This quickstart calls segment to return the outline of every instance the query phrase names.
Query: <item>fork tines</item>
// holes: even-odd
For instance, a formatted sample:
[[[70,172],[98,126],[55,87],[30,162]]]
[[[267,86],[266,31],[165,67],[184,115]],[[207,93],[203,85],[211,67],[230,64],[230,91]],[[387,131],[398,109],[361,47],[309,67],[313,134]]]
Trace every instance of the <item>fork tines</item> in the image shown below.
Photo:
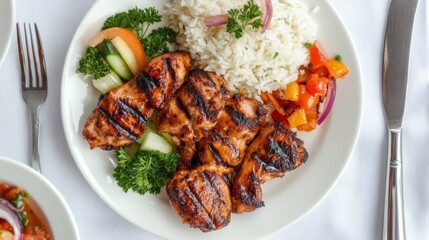
[[[43,49],[40,36],[38,27],[36,23],[32,25],[28,23],[22,23],[23,29],[20,29],[20,24],[16,23],[18,46],[20,64],[22,87],[23,90],[28,89],[40,89],[47,90],[47,83],[46,68]],[[35,39],[33,39],[34,33],[35,31]],[[21,36],[23,36],[23,40]]]

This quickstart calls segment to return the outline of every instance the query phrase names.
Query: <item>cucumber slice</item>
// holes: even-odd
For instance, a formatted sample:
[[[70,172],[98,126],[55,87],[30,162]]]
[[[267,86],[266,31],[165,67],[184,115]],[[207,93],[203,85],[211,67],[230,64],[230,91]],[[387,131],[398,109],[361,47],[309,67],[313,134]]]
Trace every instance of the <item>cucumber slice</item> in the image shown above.
[[[115,47],[118,51],[121,56],[126,63],[127,65],[134,75],[137,75],[139,71],[137,62],[134,54],[130,47],[127,44],[119,35],[111,40],[111,42]]]
[[[122,80],[121,79],[115,72],[111,72],[111,73],[99,79],[92,79],[92,82],[95,88],[99,90],[100,92],[105,93],[110,90],[123,84]]]
[[[163,137],[153,132],[149,131],[148,131],[144,133],[144,138],[141,144],[140,149],[140,150],[144,150],[148,151],[152,150],[156,150],[163,153],[167,154],[173,152],[173,146]]]
[[[104,58],[109,64],[112,68],[122,79],[127,80],[131,79],[134,76],[128,66],[115,47],[110,41],[106,40],[105,40],[100,43],[97,47]]]

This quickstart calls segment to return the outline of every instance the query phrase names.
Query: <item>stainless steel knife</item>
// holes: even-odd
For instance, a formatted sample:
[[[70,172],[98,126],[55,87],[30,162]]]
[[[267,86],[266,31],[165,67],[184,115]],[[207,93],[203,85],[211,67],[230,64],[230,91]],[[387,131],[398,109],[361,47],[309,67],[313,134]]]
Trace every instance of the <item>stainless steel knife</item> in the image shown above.
[[[405,228],[402,185],[402,142],[401,138],[402,130],[402,122],[406,99],[410,47],[414,20],[418,2],[418,0],[392,0],[390,5],[385,36],[382,77],[382,94],[385,113],[388,129],[388,150],[387,173],[385,202],[384,217],[383,239],[392,240],[400,240],[405,239]]]

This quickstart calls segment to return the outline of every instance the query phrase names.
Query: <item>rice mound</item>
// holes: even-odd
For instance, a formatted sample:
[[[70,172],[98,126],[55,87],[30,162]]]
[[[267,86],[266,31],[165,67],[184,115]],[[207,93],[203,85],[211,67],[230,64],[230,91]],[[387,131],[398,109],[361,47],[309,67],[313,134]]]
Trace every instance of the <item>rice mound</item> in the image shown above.
[[[270,25],[265,33],[260,33],[260,29],[246,28],[242,37],[237,39],[226,31],[226,26],[212,27],[206,27],[203,22],[206,17],[225,13],[232,8],[241,9],[249,0],[173,0],[166,5],[166,14],[168,18],[168,25],[178,33],[177,49],[189,51],[196,67],[209,71],[214,71],[224,76],[234,90],[240,90],[246,92],[249,97],[257,97],[263,91],[271,92],[278,89],[284,89],[287,84],[296,80],[299,66],[309,63],[308,49],[305,47],[305,43],[311,43],[315,41],[317,28],[306,5],[302,2],[294,0],[272,0],[273,8],[273,17]]]

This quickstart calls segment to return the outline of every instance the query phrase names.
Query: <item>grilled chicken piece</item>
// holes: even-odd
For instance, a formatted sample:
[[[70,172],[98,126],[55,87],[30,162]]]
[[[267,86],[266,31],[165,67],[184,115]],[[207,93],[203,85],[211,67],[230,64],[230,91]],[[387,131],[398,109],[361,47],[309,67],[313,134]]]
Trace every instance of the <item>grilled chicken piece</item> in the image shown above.
[[[154,108],[161,107],[167,103],[175,92],[183,83],[191,65],[191,59],[189,53],[181,52],[174,52],[161,55],[149,61],[146,68],[147,72],[143,71],[133,79],[121,86],[111,90],[105,94],[101,95],[97,106],[89,117],[84,127],[83,135],[87,140],[91,149],[98,147],[105,150],[109,150],[116,147],[125,146],[130,144],[143,134],[148,122],[154,113]]]
[[[281,123],[274,123],[276,124],[266,126],[250,145],[248,149],[244,160],[240,170],[234,181],[232,192],[233,212],[240,213],[252,211],[259,207],[263,207],[261,184],[268,180],[278,177],[283,177],[287,171],[294,170],[307,160],[308,154],[305,148],[302,140],[297,137],[295,133],[288,129]]]
[[[141,82],[140,88],[144,90],[152,107],[156,108],[158,110],[163,108],[182,85],[191,65],[191,59],[189,53],[185,52],[175,52],[161,55],[151,60],[144,70],[148,73],[144,75],[145,81]]]
[[[219,117],[220,112],[224,107],[226,101],[230,96],[230,89],[223,77],[213,72],[208,72],[201,70],[194,70],[189,73],[187,81],[179,90],[176,97],[167,104],[160,112],[157,116],[156,122],[156,126],[159,131],[167,133],[173,136],[173,140],[181,154],[181,163],[179,168],[189,168],[191,165],[191,160],[196,151],[196,143],[214,127]]]
[[[174,210],[178,213],[184,223],[189,225],[194,228],[199,228],[201,231],[206,232],[220,229],[226,226],[230,222],[231,208],[231,202],[230,187],[233,169],[214,165],[204,165],[191,170],[181,170],[177,172],[169,182],[166,188],[170,204]]]
[[[246,97],[240,94],[236,93],[229,99],[220,114],[219,119],[214,129],[212,129],[210,133],[199,142],[198,156],[196,158],[197,165],[207,164],[207,163],[224,165],[233,167],[239,165],[243,159],[248,146],[260,130],[266,111],[258,101],[254,99]]]

